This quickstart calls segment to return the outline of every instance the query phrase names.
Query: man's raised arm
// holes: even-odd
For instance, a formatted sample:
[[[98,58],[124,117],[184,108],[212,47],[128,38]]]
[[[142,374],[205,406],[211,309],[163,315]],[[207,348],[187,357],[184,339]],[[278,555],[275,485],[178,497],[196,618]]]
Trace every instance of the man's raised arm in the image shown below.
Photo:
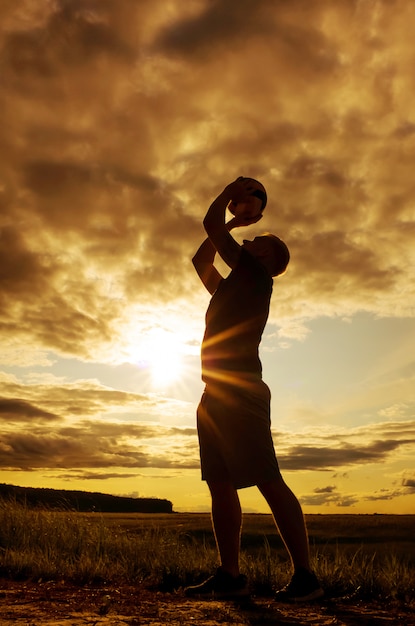
[[[241,247],[230,234],[230,230],[237,227],[245,226],[255,223],[261,219],[261,214],[254,216],[236,216],[226,223],[225,218],[226,210],[230,202],[236,203],[242,203],[251,196],[252,186],[250,179],[240,177],[234,182],[229,184],[210,206],[203,221],[208,237],[201,245],[192,259],[193,264],[204,285],[211,294],[215,292],[220,282],[223,278],[214,266],[214,260],[217,251],[229,267],[233,268],[237,265],[241,252]]]

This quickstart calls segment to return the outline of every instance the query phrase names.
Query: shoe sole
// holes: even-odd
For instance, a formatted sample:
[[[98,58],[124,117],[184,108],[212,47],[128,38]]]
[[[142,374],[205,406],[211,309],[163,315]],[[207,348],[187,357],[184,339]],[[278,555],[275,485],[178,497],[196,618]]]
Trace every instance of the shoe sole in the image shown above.
[[[315,600],[322,598],[324,596],[324,592],[323,589],[318,589],[305,596],[298,598],[293,598],[292,601],[297,603],[314,601]]]
[[[224,600],[235,600],[246,599],[250,597],[250,591],[245,591],[233,592],[220,592],[216,591],[201,593],[191,593],[189,594],[185,592],[185,596],[189,598],[201,599]]]
[[[274,599],[279,602],[294,603],[298,603],[296,604],[311,602],[320,599],[324,596],[324,592],[322,589],[318,589],[305,596],[297,597],[289,596],[283,597],[284,596],[279,597],[278,596]]]

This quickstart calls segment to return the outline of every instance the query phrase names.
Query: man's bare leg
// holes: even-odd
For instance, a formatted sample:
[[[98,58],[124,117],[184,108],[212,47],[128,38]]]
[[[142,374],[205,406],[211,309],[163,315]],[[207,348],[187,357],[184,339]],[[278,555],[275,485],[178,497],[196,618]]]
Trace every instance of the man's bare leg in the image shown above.
[[[238,494],[231,482],[208,482],[209,487],[212,499],[212,521],[217,545],[223,570],[234,576],[239,576],[239,563],[240,541],[242,518],[241,508]]]
[[[270,482],[258,484],[258,487],[271,509],[276,524],[291,558],[294,569],[304,568],[310,571],[310,563],[308,538],[304,519],[300,503],[294,494],[289,488],[282,478]]]

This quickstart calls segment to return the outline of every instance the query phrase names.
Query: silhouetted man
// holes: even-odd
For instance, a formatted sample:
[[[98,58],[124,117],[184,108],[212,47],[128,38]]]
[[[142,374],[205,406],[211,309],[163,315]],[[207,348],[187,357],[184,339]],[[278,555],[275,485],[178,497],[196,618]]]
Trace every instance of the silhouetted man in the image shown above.
[[[212,500],[212,520],[221,564],[214,575],[201,584],[184,590],[187,596],[199,597],[234,598],[246,596],[249,592],[246,578],[239,570],[240,539],[242,516],[237,489],[256,485],[266,499],[291,558],[294,570],[291,582],[277,593],[277,599],[288,601],[307,601],[323,596],[323,591],[310,567],[308,540],[300,503],[281,477],[273,445],[270,424],[270,391],[262,379],[262,368],[258,353],[261,336],[267,321],[274,277],[283,273],[289,261],[288,247],[277,236],[267,234],[244,241],[242,247],[229,233],[234,228],[259,222],[267,200],[265,188],[257,180],[240,177],[226,187],[211,205],[203,221],[208,237],[201,245],[193,259],[194,266],[203,283],[212,296],[206,315],[206,327],[201,350],[202,378],[206,386],[198,408],[197,419],[201,461],[202,479],[207,481]],[[223,278],[213,264],[217,252],[231,269],[229,277]],[[225,224],[225,214],[228,206],[235,216]]]

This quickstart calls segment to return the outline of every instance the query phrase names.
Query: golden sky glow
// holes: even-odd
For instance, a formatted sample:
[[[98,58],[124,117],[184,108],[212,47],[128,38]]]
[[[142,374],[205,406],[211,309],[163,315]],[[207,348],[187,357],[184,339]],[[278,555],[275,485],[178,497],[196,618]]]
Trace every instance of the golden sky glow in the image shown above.
[[[105,0],[11,0],[0,3],[1,90],[0,165],[0,480],[20,485],[62,487],[171,498],[176,509],[201,510],[208,506],[207,492],[199,477],[195,413],[201,386],[198,354],[208,297],[189,262],[204,235],[201,221],[211,200],[237,175],[253,176],[265,184],[269,200],[262,222],[235,235],[242,239],[270,230],[287,241],[292,259],[287,273],[275,281],[271,313],[261,348],[265,379],[271,387],[274,440],[282,469],[308,512],[413,512],[415,508],[415,181],[414,44],[415,3],[404,0],[289,0],[189,0]],[[250,489],[242,495],[248,509],[267,510]]]

